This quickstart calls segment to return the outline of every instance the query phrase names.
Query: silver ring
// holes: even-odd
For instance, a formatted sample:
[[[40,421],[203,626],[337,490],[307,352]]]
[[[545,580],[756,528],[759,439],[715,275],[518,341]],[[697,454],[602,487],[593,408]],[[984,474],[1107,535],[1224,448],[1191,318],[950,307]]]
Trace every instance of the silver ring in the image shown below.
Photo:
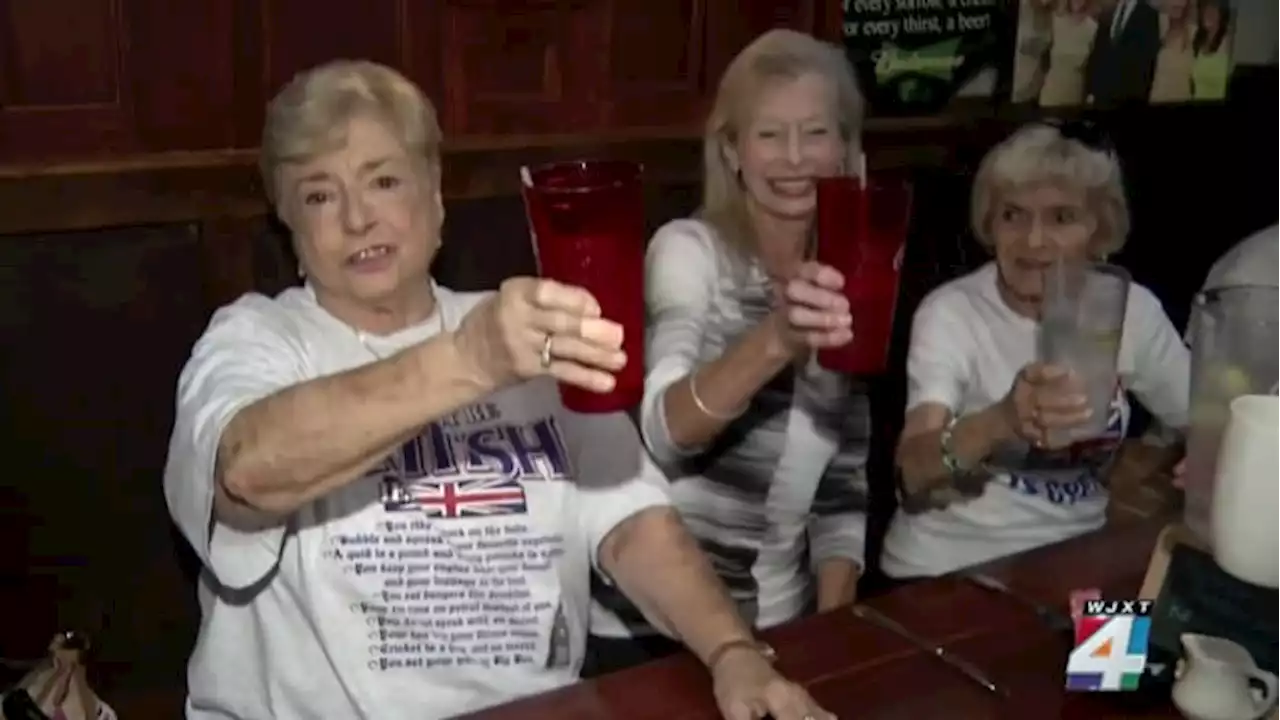
[[[548,369],[551,365],[552,361],[552,344],[553,336],[549,332],[545,337],[542,347],[540,357],[540,361],[541,365],[544,369]]]

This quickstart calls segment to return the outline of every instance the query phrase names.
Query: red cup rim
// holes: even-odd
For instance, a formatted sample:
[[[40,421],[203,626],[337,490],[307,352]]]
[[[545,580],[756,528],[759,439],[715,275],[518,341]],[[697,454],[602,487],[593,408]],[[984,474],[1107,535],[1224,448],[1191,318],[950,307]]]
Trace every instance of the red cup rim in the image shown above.
[[[867,189],[884,189],[888,188],[903,189],[910,187],[911,183],[907,178],[877,176],[869,180],[866,184]],[[855,175],[837,175],[817,178],[817,184],[831,186],[862,185],[862,179]]]
[[[534,166],[525,166],[533,185],[527,189],[546,194],[577,194],[598,191],[603,189],[620,187],[629,183],[639,181],[643,174],[643,164],[625,160],[573,160],[569,161],[555,161]],[[538,177],[571,168],[585,169],[589,166],[606,168],[603,178],[593,182],[578,184],[571,186],[550,186],[538,184]]]

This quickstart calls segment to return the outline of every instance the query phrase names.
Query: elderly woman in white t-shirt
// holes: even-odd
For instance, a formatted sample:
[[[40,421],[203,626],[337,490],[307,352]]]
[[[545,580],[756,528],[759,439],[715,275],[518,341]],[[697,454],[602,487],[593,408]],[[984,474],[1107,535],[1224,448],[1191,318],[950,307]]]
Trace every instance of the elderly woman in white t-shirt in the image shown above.
[[[446,718],[575,682],[584,655],[591,567],[610,578],[660,627],[680,638],[712,671],[717,701],[727,717],[828,718],[805,693],[779,676],[666,499],[664,484],[625,414],[578,416],[563,409],[553,380],[606,391],[623,363],[620,326],[601,318],[597,301],[582,289],[531,278],[510,279],[495,293],[458,293],[433,283],[427,271],[441,241],[440,132],[433,107],[414,85],[394,71],[372,63],[339,61],[302,73],[268,106],[262,149],[263,179],[281,220],[290,229],[306,283],[273,297],[249,294],[216,312],[181,376],[164,488],[171,514],[203,562],[200,633],[189,669],[188,718]]]
[[[763,629],[789,621],[812,609],[827,610],[852,601],[862,566],[865,528],[865,462],[869,428],[867,399],[860,384],[815,364],[813,349],[853,342],[848,303],[839,291],[844,280],[836,270],[809,260],[816,204],[815,178],[854,170],[861,153],[862,98],[842,50],[792,30],[772,30],[748,45],[726,69],[704,136],[704,205],[696,217],[666,223],[652,238],[646,261],[646,303],[649,319],[645,391],[640,423],[646,445],[672,477],[672,498],[747,618]],[[603,673],[665,652],[665,641],[651,635],[642,618],[598,592],[601,603],[593,615],[589,668]]]
[[[1064,368],[1037,363],[1037,336],[1044,272],[1057,257],[1103,259],[1122,248],[1130,226],[1122,176],[1115,152],[1099,130],[1088,124],[1033,123],[1020,129],[988,153],[975,177],[971,219],[976,238],[994,254],[994,260],[970,274],[940,286],[923,301],[913,320],[908,360],[908,403],[897,455],[902,503],[886,535],[881,567],[893,579],[934,576],[1085,533],[1104,524],[1107,499],[1106,474],[1113,451],[1126,434],[1129,418],[1128,392],[1169,427],[1185,428],[1189,390],[1189,353],[1155,296],[1136,282],[1130,290],[1119,355],[1120,384],[1109,412],[1106,450],[1082,457],[1050,445],[1054,429],[1074,426],[1089,417],[1080,381]]]

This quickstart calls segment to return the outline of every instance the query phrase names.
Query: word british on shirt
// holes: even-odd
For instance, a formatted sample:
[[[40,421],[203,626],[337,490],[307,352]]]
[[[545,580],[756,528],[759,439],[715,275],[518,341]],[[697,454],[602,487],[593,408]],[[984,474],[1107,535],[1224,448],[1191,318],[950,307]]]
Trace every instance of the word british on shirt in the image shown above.
[[[569,663],[568,632],[554,583],[529,581],[543,575],[554,575],[553,563],[564,551],[564,539],[559,533],[540,533],[528,516],[530,500],[524,482],[563,482],[569,475],[567,455],[555,419],[544,418],[523,424],[500,421],[497,407],[482,403],[427,427],[366,476],[366,481],[378,484],[383,514],[369,532],[333,534],[324,556],[351,577],[370,599],[348,608],[368,627],[370,669],[387,671],[401,668],[494,667],[535,664],[559,668]]]

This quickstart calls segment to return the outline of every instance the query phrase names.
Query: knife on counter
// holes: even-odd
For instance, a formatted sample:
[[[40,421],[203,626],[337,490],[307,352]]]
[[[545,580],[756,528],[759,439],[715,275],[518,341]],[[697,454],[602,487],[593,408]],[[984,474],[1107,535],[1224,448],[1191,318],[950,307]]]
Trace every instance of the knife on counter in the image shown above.
[[[994,577],[980,573],[974,572],[961,575],[967,581],[988,591],[1002,595],[1012,599],[1030,609],[1052,630],[1073,635],[1075,624],[1069,616],[1061,612],[1018,594],[1004,582]]]
[[[856,605],[851,609],[854,615],[897,636],[937,659],[995,695],[1007,698],[1008,692],[996,684],[973,664],[951,652],[941,645],[929,641],[884,614],[865,605]]]

